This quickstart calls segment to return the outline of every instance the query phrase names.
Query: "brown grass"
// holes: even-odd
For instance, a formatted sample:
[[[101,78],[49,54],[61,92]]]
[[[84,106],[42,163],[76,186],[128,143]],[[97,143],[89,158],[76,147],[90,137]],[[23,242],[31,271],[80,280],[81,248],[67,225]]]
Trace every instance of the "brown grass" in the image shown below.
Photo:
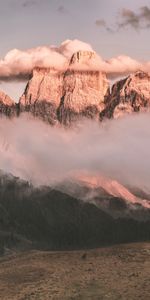
[[[7,256],[0,258],[0,299],[5,300],[47,300],[52,299],[69,300],[73,299],[78,300],[103,300],[107,299],[114,300],[150,300],[150,244],[146,243],[138,243],[136,244],[121,245],[106,248],[102,248],[94,250],[62,252],[51,252],[31,251]]]

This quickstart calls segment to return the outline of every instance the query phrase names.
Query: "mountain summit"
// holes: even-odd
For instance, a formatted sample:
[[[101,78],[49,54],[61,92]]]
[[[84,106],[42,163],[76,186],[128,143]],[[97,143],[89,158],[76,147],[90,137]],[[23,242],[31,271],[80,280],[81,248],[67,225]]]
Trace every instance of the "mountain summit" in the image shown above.
[[[70,65],[77,64],[85,64],[91,62],[94,58],[95,60],[96,54],[94,51],[78,51],[76,52],[72,55],[70,62]]]
[[[104,109],[105,105],[105,99],[109,91],[109,85],[106,76],[103,72],[94,69],[95,59],[96,61],[96,56],[95,52],[87,51],[79,51],[72,55],[70,62],[69,67],[64,74],[63,81],[63,93],[58,111],[58,118],[60,122],[68,126],[71,122],[84,117],[95,119],[99,119],[99,113]]]
[[[32,76],[28,83],[24,93],[20,99],[20,111],[29,111],[35,116],[37,116],[47,121],[51,124],[54,124],[58,122],[67,125],[76,120],[82,117],[99,118],[99,113],[105,108],[104,104],[109,88],[108,82],[105,74],[99,71],[88,69],[84,69],[85,62],[89,64],[95,56],[95,52],[85,51],[79,51],[72,56],[67,70],[62,71],[51,68],[47,69],[39,68],[34,68]],[[80,64],[80,68],[78,70],[76,63]],[[72,67],[76,65],[75,69]]]

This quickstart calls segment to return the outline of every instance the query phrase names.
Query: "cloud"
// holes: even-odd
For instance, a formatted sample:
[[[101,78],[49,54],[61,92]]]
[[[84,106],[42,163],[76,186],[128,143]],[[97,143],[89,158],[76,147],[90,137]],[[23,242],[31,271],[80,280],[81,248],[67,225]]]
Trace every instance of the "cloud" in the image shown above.
[[[57,9],[58,12],[62,14],[65,14],[67,11],[65,7],[66,6],[60,5]]]
[[[29,49],[25,51],[22,51],[18,49],[14,49],[8,52],[4,58],[0,60],[0,80],[15,80],[13,79],[21,80],[25,80],[31,75],[33,68],[37,66],[42,67],[53,67],[59,69],[63,69],[67,68],[70,59],[73,53],[79,50],[87,50],[91,51],[93,50],[91,46],[85,43],[78,40],[66,40],[58,47],[51,46],[49,47],[46,46]]]
[[[148,22],[150,26],[150,8],[146,6],[144,6],[140,8],[141,12],[141,16],[144,20]]]
[[[41,0],[43,1],[39,0],[18,0],[19,3],[18,4],[22,6],[24,8],[29,8],[38,6],[42,5],[46,5],[44,4],[48,3],[49,0]]]
[[[88,60],[81,64],[74,64],[71,66],[68,65],[73,54],[78,51],[90,51],[94,52],[92,46],[88,44],[78,40],[65,40],[59,47],[51,46],[48,47],[46,46],[29,49],[25,51],[16,49],[9,51],[4,58],[0,60],[0,81],[12,81],[16,80],[25,81],[31,76],[32,71],[34,67],[43,67],[47,68],[52,67],[61,70],[65,71],[68,67],[79,70],[97,70],[106,72],[109,78],[116,78],[122,75],[122,76],[141,70],[148,72],[150,71],[150,61],[144,62],[137,61],[130,57],[123,55],[118,56],[105,61],[102,57],[95,53],[94,57]]]
[[[116,78],[116,77],[128,75],[128,74],[133,73],[139,70],[148,71],[150,71],[150,63],[142,63],[131,58],[131,57],[123,55],[120,55],[120,56],[113,58],[104,63],[104,68],[106,72],[110,78]]]
[[[149,153],[150,145],[149,114],[137,114],[128,116],[118,120],[107,121],[101,124],[90,121],[78,125],[78,127],[66,130],[59,127],[52,127],[40,121],[28,116],[24,116],[11,120],[3,118],[0,119],[0,169],[6,172],[10,172],[14,175],[27,180],[35,184],[43,184],[50,185],[63,180],[68,179],[72,176],[78,174],[88,174],[92,176],[102,175],[111,179],[119,181],[124,184],[129,184],[144,189],[150,190],[149,182],[150,174],[150,166]]]
[[[119,28],[124,27],[126,27],[128,25],[134,28],[135,29],[139,29],[140,25],[140,19],[138,15],[132,11],[128,9],[125,9],[125,8],[121,11],[120,15],[121,19],[121,21],[122,22],[118,23]]]
[[[123,8],[119,15],[119,16],[121,20],[122,21],[118,22],[118,28],[121,28],[129,26],[134,29],[137,30],[138,30],[150,27],[150,8],[147,6],[142,6],[144,7],[140,7],[139,12],[135,12],[129,9]]]
[[[95,22],[96,26],[102,28],[103,28],[109,32],[109,33],[113,33],[115,31],[110,27],[108,26],[107,22],[103,19],[97,19]]]
[[[27,0],[23,2],[22,5],[24,8],[33,6],[37,4],[37,1],[35,0]]]
[[[67,40],[63,42],[57,50],[59,52],[69,59],[70,59],[73,54],[78,51],[93,51],[93,49],[91,45],[79,40],[75,39],[76,40]]]
[[[12,80],[17,79],[21,80],[22,79],[26,80],[28,76],[32,73],[33,68],[37,66],[42,67],[47,67],[64,68],[65,65],[67,61],[65,57],[60,53],[51,47],[38,47],[36,48],[30,49],[25,51],[17,50],[19,49],[14,49],[8,52],[4,58],[0,60],[0,80]]]
[[[103,19],[97,19],[95,23],[98,27],[104,27],[105,29],[106,25],[106,21]]]
[[[138,30],[145,29],[150,27],[150,8],[147,6],[141,6],[137,12],[127,8],[124,8],[118,13],[117,18],[113,25],[110,27],[108,23],[103,19],[97,19],[95,23],[96,25],[96,26],[105,28],[108,32],[113,33],[118,32],[118,30],[123,29],[128,27],[132,28],[137,31]],[[119,18],[119,22],[118,20]]]

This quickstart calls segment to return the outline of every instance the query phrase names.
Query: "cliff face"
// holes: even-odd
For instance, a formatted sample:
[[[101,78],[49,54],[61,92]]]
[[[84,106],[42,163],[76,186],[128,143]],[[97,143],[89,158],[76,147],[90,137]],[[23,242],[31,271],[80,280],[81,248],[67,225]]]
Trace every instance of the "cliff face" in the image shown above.
[[[63,95],[61,101],[58,111],[58,116],[60,123],[63,123],[67,125],[73,121],[75,121],[80,118],[85,117],[98,119],[99,114],[104,108],[105,95],[106,95],[108,87],[105,75],[97,71],[81,71],[69,70],[65,73],[64,78]]]
[[[94,51],[93,52],[91,51],[79,51],[73,54],[71,59],[70,61],[70,65],[81,64],[83,65],[84,64],[90,63],[92,63],[90,62],[94,60],[96,55]]]
[[[20,100],[20,111],[30,111],[34,116],[38,116],[52,124],[59,122],[63,124],[67,125],[83,116],[93,118],[99,118],[99,114],[104,108],[105,95],[107,94],[108,88],[108,83],[106,77],[106,75],[99,71],[89,70],[90,64],[95,56],[94,52],[81,51],[74,54],[71,59],[68,69],[63,72],[52,69],[43,69],[37,68],[33,71],[33,75],[27,86],[25,91]]]
[[[135,112],[146,112],[150,111],[150,75],[141,71],[139,71],[134,74],[129,76],[125,79],[118,82],[113,85],[111,94],[110,95],[108,99],[108,102],[105,108],[100,114],[100,119],[107,118],[118,118],[126,114],[129,114]]]
[[[21,112],[25,111],[30,112],[35,116],[39,117],[47,121],[51,124],[55,124],[57,121],[57,110],[60,104],[60,100],[62,96],[63,80],[63,73],[54,69],[35,68],[33,71],[33,75],[29,82],[28,83],[24,93],[20,99],[19,104],[20,102],[20,112]]]
[[[65,72],[64,76],[63,89],[63,94],[58,112],[59,121],[67,125],[73,121],[85,117],[97,119],[99,118],[99,114],[104,108],[105,98],[108,92],[109,87],[107,79],[105,74],[101,72],[94,69],[95,53],[93,52],[86,51],[84,52],[78,52],[73,55],[70,62],[69,69]]]

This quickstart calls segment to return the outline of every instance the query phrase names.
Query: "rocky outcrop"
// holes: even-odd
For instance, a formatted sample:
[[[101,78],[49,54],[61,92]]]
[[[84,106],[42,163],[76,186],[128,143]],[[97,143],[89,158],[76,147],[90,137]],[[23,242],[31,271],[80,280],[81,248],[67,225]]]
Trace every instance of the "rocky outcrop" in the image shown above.
[[[15,103],[9,96],[4,93],[5,92],[0,91],[0,116],[6,115],[4,116],[10,117],[16,115],[17,111],[17,108]]]
[[[72,56],[68,69],[62,72],[54,69],[47,69],[35,68],[33,71],[33,75],[28,83],[24,93],[19,101],[20,105],[20,112],[25,111],[31,112],[35,116],[40,117],[52,124],[59,122],[63,124],[67,125],[83,116],[93,118],[99,118],[99,114],[104,108],[104,102],[109,88],[107,78],[106,80],[106,75],[98,71],[90,69],[90,64],[92,67],[92,62],[95,57],[95,53],[87,51],[79,51]]]
[[[150,74],[140,71],[132,75],[131,75],[124,79],[114,84],[112,88],[112,91],[108,99],[108,102],[105,108],[100,114],[100,119],[107,118],[118,118],[127,114],[129,114],[135,112],[146,112],[150,111]]]

